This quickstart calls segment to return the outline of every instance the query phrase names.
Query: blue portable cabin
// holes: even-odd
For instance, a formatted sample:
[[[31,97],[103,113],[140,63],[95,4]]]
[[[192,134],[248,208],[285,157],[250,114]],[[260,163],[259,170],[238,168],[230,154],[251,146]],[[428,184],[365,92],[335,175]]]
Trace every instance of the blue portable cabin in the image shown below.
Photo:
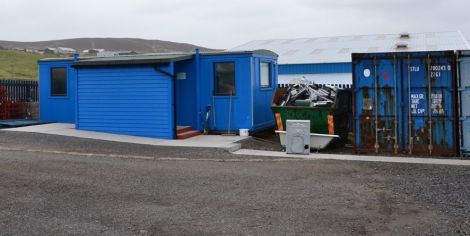
[[[254,51],[199,53],[161,54],[149,54],[102,58],[82,58],[71,62],[71,73],[67,73],[67,82],[76,82],[75,93],[75,119],[60,122],[75,123],[77,129],[171,139],[176,137],[176,126],[190,126],[196,130],[202,131],[208,123],[210,130],[222,132],[229,130],[233,132],[243,128],[255,131],[273,126],[274,122],[270,112],[270,102],[277,83],[277,55],[269,51],[260,50]],[[54,107],[49,99],[41,100],[42,113],[48,114]],[[69,111],[63,109],[64,114],[45,115],[46,120],[59,121],[55,116],[70,116]],[[50,74],[41,74],[39,79],[46,83],[51,83]],[[58,61],[41,61],[40,65],[54,67]],[[208,107],[211,109],[209,123],[205,121]],[[43,93],[49,93],[50,88],[44,87]]]
[[[199,108],[197,117],[202,118],[205,113],[205,108],[210,105],[212,109],[210,129],[217,131],[235,131],[244,128],[254,131],[270,127],[274,125],[274,119],[270,110],[271,102],[274,92],[277,87],[277,55],[271,51],[261,50],[249,51],[208,53],[201,54],[199,61],[200,65],[195,67],[200,69],[198,76],[197,90],[198,94],[197,98]],[[233,67],[235,85],[233,91],[224,86],[224,81],[217,82],[217,78],[223,76],[225,70],[229,70]],[[197,129],[200,130],[203,128],[204,119],[199,119],[198,120]],[[176,91],[185,92],[180,90]]]
[[[40,120],[53,122],[70,123],[75,123],[75,105],[76,101],[75,97],[76,87],[76,71],[72,66],[73,62],[73,58],[63,58],[61,59],[43,59],[38,62],[39,68],[39,87],[40,91],[39,95],[40,105]]]

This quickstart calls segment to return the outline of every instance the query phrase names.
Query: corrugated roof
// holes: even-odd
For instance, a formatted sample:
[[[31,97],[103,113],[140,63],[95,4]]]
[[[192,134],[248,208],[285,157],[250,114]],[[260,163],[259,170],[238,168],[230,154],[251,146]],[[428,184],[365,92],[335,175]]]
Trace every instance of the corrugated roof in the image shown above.
[[[80,59],[74,62],[72,66],[91,66],[114,65],[137,65],[152,64],[167,63],[177,61],[186,60],[191,58],[193,54],[184,53],[178,54],[163,54],[141,54],[121,56],[105,57],[97,57],[84,59]]]
[[[259,50],[255,49],[257,50],[233,50],[227,51],[229,50],[220,51],[206,52],[202,52],[199,54],[204,55],[220,55],[239,54],[251,54],[262,55],[267,56],[278,57],[278,53],[273,52],[273,51],[261,49]]]
[[[149,53],[147,54],[124,55],[105,57],[81,57],[73,63],[73,66],[79,67],[82,66],[98,66],[121,65],[140,65],[157,64],[173,62],[191,59],[195,53]],[[272,51],[266,50],[238,50],[236,51],[226,51],[204,52],[200,53],[202,56],[207,55],[218,55],[241,54],[253,54],[277,57],[278,55]],[[38,61],[49,61],[56,60],[58,59],[42,59]],[[64,58],[63,60],[73,60],[73,58]]]
[[[360,35],[311,38],[287,39],[261,40],[255,40],[226,51],[238,51],[264,49],[272,51],[280,55],[278,60],[279,64],[302,64],[325,63],[351,62],[351,53],[410,51],[432,51],[461,50],[470,49],[469,44],[459,31],[451,31],[447,32],[410,33],[410,38],[400,38],[400,34]],[[400,41],[406,41],[408,45],[407,49],[396,49],[396,43]]]

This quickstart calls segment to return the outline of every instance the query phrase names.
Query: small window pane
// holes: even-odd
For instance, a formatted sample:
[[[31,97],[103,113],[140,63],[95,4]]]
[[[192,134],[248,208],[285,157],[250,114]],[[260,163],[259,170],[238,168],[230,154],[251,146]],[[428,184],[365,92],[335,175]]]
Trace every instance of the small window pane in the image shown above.
[[[215,68],[215,79],[214,77],[215,85],[215,92],[214,90],[215,95],[220,95],[224,96],[235,95],[236,91],[235,90],[235,66],[233,62],[229,62],[231,63],[216,63],[214,64]]]
[[[270,87],[270,63],[260,63],[260,73],[261,87]]]
[[[66,68],[53,68],[51,72],[51,96],[67,96],[67,75]]]

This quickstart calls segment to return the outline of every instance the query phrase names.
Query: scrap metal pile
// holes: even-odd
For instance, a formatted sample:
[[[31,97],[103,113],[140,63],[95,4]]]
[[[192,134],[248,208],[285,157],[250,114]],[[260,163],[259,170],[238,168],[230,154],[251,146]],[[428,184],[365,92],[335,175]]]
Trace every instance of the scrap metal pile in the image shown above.
[[[335,103],[338,88],[329,85],[324,86],[318,85],[310,81],[306,80],[297,80],[291,82],[286,92],[282,97],[279,102],[278,106],[293,106],[316,107],[333,107]]]

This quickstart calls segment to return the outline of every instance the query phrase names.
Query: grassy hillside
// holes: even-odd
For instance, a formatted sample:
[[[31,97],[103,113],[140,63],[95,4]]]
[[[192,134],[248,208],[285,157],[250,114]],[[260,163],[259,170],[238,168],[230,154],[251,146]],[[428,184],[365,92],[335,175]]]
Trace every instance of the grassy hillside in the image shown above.
[[[47,47],[66,47],[81,51],[87,49],[95,48],[96,49],[104,49],[108,51],[112,51],[129,50],[141,53],[178,52],[193,52],[197,47],[202,51],[213,51],[213,49],[203,47],[185,43],[181,43],[159,40],[150,40],[135,38],[72,38],[74,39],[53,40],[49,41],[27,42],[5,41],[0,40],[0,46],[7,48],[18,48],[39,49],[43,49]]]
[[[20,79],[37,80],[37,73],[38,69],[37,62],[40,58],[51,57],[38,54],[30,53],[10,50],[6,50],[0,49],[0,79]]]

